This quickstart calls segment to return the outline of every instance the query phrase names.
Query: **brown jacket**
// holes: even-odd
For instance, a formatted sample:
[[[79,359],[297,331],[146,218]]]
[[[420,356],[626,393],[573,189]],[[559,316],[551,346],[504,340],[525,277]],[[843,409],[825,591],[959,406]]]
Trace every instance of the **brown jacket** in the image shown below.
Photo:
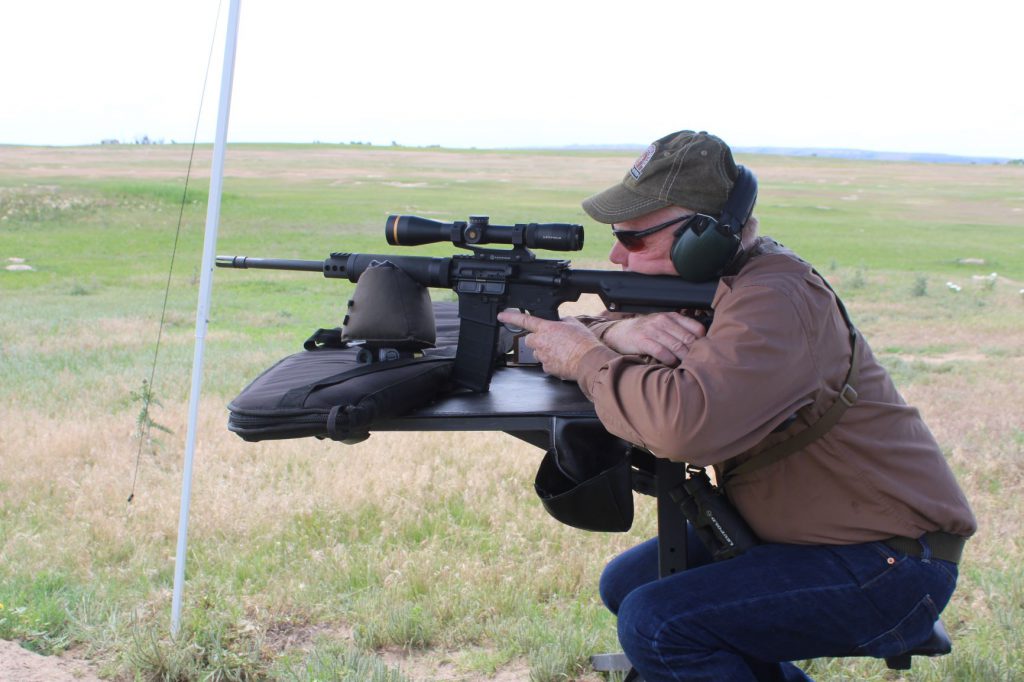
[[[761,239],[738,275],[722,278],[714,300],[715,319],[706,337],[695,342],[680,367],[671,368],[601,347],[589,351],[582,360],[580,384],[607,430],[658,455],[702,466],[714,465],[719,476],[757,453],[805,428],[833,403],[851,365],[850,335],[831,291],[805,262],[770,240]],[[803,449],[771,465],[730,479],[725,492],[758,535],[765,541],[810,544],[849,544],[941,530],[968,537],[976,530],[976,521],[935,440],[916,409],[907,405],[865,342],[857,390],[860,398],[830,431]],[[782,433],[771,432],[794,413],[798,419]],[[600,334],[610,322],[595,322],[591,328]]]

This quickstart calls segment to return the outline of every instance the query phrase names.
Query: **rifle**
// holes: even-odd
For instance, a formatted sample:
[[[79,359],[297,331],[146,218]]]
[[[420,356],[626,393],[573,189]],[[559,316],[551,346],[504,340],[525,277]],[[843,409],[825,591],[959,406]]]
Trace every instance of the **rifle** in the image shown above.
[[[355,284],[370,265],[388,260],[424,287],[453,289],[458,298],[460,325],[457,352],[452,376],[455,383],[474,392],[486,392],[498,361],[499,311],[516,307],[544,319],[557,320],[559,304],[578,300],[583,293],[597,294],[610,312],[653,312],[686,309],[709,311],[718,282],[691,283],[672,276],[598,270],[572,270],[568,260],[537,259],[530,248],[569,251],[583,248],[583,228],[579,225],[554,223],[544,224],[491,225],[485,216],[472,216],[469,221],[448,223],[412,216],[391,215],[386,221],[386,237],[389,244],[409,246],[446,241],[474,252],[446,257],[428,257],[338,252],[321,261],[225,256],[216,256],[216,267],[247,268],[321,272],[324,277],[347,279]],[[479,244],[512,244],[511,250],[483,249]]]

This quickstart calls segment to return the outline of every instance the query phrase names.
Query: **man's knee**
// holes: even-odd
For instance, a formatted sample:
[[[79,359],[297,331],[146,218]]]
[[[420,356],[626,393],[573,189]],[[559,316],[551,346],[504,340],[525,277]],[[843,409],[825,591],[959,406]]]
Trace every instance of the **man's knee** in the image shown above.
[[[614,614],[618,614],[621,603],[628,594],[626,585],[613,563],[606,565],[601,575],[599,582],[599,594],[606,607]]]
[[[610,611],[617,614],[624,599],[634,590],[647,584],[658,580],[657,539],[651,539],[624,552],[613,559],[606,565],[599,582],[599,592],[603,602]]]
[[[621,602],[617,613],[618,619],[617,625],[619,641],[627,655],[640,659],[646,658],[649,653],[656,650],[658,633],[662,631],[665,624],[663,616],[658,611],[645,590],[636,590],[625,596]],[[679,620],[678,615],[673,620]]]
[[[640,652],[650,650],[652,645],[652,638],[646,632],[646,627],[642,633],[639,618],[641,611],[637,606],[638,599],[630,600],[628,596],[620,605],[617,611],[617,626],[618,638],[624,652],[631,660],[635,661],[641,658]]]

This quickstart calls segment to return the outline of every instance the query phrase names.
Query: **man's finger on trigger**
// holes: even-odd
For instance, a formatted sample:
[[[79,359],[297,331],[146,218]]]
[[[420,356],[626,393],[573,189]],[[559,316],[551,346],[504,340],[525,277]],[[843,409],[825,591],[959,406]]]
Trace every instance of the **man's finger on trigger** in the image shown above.
[[[514,311],[503,311],[498,314],[498,320],[506,324],[510,324],[523,329],[534,331],[529,322],[530,317],[522,313]]]

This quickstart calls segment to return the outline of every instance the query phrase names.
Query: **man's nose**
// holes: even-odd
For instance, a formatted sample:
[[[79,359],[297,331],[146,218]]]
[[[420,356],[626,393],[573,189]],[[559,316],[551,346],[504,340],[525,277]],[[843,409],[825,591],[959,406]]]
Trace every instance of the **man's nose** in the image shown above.
[[[617,239],[615,240],[609,254],[609,261],[618,265],[625,266],[628,261],[628,252]]]

